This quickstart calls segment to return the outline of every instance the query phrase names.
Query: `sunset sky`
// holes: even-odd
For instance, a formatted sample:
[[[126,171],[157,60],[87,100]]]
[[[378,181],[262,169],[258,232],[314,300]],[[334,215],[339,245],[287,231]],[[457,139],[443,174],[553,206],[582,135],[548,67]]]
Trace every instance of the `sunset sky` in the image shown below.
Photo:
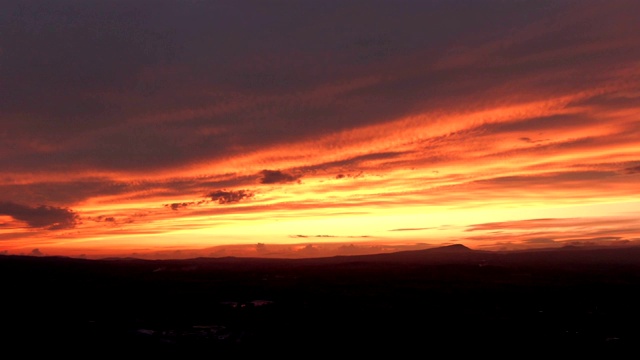
[[[640,1],[425,0],[421,1],[286,1],[108,0],[0,1],[0,252],[6,254],[160,258],[239,256],[303,257],[385,252],[460,243],[477,250],[510,250],[578,245],[620,245],[640,241]]]

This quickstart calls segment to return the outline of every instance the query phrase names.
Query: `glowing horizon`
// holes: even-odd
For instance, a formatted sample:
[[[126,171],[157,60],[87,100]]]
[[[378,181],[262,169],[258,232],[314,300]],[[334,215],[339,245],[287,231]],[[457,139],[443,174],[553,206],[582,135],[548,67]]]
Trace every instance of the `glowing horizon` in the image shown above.
[[[41,4],[46,11],[26,4],[11,5],[0,20],[8,39],[0,43],[2,95],[0,102],[0,253],[100,257],[270,256],[299,257],[371,253],[457,244],[484,250],[509,250],[577,245],[615,245],[640,243],[640,25],[633,16],[640,11],[637,1],[570,1],[505,3],[482,1],[465,4],[381,1],[374,8],[355,2],[318,3],[276,2],[268,5],[250,2],[158,3],[117,2]]]

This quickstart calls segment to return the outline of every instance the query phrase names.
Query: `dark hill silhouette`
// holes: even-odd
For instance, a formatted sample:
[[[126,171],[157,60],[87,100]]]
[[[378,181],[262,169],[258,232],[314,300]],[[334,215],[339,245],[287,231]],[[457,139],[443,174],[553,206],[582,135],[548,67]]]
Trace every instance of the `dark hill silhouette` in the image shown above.
[[[82,348],[93,348],[114,356],[124,352],[148,356],[200,357],[224,355],[271,355],[278,356],[295,355],[295,348],[313,349],[314,354],[357,353],[392,351],[399,357],[411,356],[415,351],[446,351],[451,357],[473,348],[473,355],[514,356],[508,349],[521,349],[529,354],[567,351],[611,358],[632,350],[640,341],[640,291],[640,247],[610,248],[573,248],[502,252],[472,250],[459,244],[437,248],[382,254],[301,259],[240,258],[234,257],[176,260],[145,260],[130,258],[92,260],[60,257],[0,256],[0,279],[3,291],[2,338],[5,350],[46,349],[49,355],[83,356]]]

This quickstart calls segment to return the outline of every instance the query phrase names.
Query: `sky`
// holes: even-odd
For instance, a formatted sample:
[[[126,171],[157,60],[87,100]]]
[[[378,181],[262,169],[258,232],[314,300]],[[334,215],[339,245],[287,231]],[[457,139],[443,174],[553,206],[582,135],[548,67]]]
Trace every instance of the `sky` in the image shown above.
[[[309,257],[387,252],[459,244],[478,250],[516,250],[588,245],[611,246],[640,243],[640,37],[640,1],[553,0],[293,1],[102,0],[0,1],[0,231],[0,253],[98,258],[103,257],[178,258],[202,256]]]

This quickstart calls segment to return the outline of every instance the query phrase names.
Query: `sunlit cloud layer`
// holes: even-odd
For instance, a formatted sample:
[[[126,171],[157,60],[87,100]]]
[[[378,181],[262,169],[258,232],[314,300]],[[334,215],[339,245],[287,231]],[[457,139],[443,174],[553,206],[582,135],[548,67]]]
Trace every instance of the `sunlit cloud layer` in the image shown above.
[[[52,2],[2,2],[0,53],[0,251],[8,253],[101,256],[134,254],[143,257],[230,256],[323,256],[391,251],[460,243],[476,249],[519,249],[573,245],[612,245],[634,243],[640,239],[640,144],[640,44],[639,2],[629,1],[445,1],[235,2],[117,1],[83,2],[67,0]]]

